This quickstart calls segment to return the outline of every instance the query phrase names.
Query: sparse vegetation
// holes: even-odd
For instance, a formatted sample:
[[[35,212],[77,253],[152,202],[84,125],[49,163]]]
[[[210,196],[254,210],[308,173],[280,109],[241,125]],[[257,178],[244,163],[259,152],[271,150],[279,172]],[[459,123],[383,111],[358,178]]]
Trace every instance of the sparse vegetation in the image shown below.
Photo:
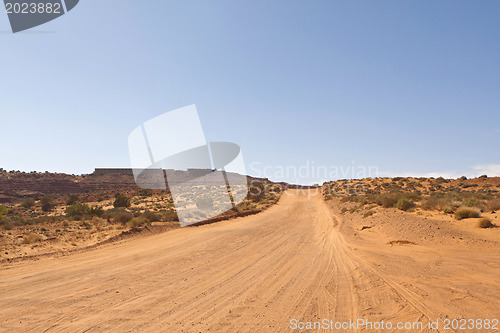
[[[400,195],[396,193],[388,193],[386,194],[382,194],[376,197],[375,200],[377,204],[385,208],[390,208],[395,207],[400,198]]]
[[[133,219],[134,215],[130,213],[125,211],[124,211],[117,213],[114,218],[116,221],[122,224],[125,224]]]
[[[0,204],[0,220],[4,218],[2,217],[8,212],[8,208],[5,206]]]
[[[395,206],[397,208],[404,211],[407,211],[414,208],[416,206],[414,202],[411,200],[403,198],[400,198],[397,202]]]
[[[360,208],[374,203],[385,208],[398,208],[404,210],[423,210],[436,211],[446,214],[454,214],[461,207],[470,207],[480,212],[493,213],[500,210],[500,188],[499,178],[483,178],[468,179],[464,177],[454,180],[446,179],[441,177],[435,178],[408,178],[397,177],[393,178],[384,178],[351,180],[323,183],[323,197],[330,200],[337,197],[344,203],[358,203]],[[353,191],[335,191],[338,187],[349,188],[361,187],[365,189],[362,194],[357,194]]]
[[[480,228],[493,228],[494,226],[494,224],[492,224],[491,220],[487,218],[481,218],[478,222],[477,226]]]
[[[78,202],[79,200],[79,196],[75,194],[70,194],[66,202],[67,205],[72,205]]]
[[[479,218],[480,216],[480,211],[474,208],[468,207],[460,207],[455,213],[455,219],[460,220],[470,218]]]
[[[87,204],[81,203],[74,203],[66,208],[65,212],[66,216],[71,217],[69,218],[79,219],[85,215],[91,214],[90,213],[90,208]]]
[[[453,214],[455,211],[453,207],[449,206],[445,206],[443,209],[443,213],[448,214]]]
[[[41,241],[41,236],[33,233],[32,233],[25,235],[23,238],[23,243],[26,244],[33,244],[33,243]]]
[[[31,208],[31,207],[35,206],[35,200],[32,198],[27,198],[22,201],[21,206],[27,209]]]
[[[55,205],[52,198],[48,196],[45,196],[41,198],[40,201],[41,208],[43,212],[49,212],[53,210],[55,206]]]
[[[130,204],[130,199],[126,196],[120,193],[117,193],[115,196],[115,201],[113,202],[113,206],[116,208],[122,207],[126,208],[130,207],[131,203]]]
[[[363,216],[363,218],[366,218],[371,216],[375,214],[376,212],[374,210],[370,210],[366,212],[365,212]]]
[[[142,218],[149,223],[153,222],[157,222],[161,220],[161,215],[158,214],[151,211],[146,211],[142,214]]]
[[[496,199],[491,201],[487,204],[486,209],[491,212],[496,212],[494,211],[500,210],[500,199]]]

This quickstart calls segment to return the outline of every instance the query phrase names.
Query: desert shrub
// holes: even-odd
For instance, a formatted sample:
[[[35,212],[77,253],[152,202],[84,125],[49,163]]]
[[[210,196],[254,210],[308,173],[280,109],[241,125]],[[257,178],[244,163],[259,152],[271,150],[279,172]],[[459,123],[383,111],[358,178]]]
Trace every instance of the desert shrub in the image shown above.
[[[81,217],[90,213],[90,208],[87,204],[81,203],[76,203],[69,206],[67,207],[65,211],[66,216],[77,219],[81,218]]]
[[[178,217],[175,211],[168,210],[162,213],[162,220],[165,222],[179,221]]]
[[[79,200],[79,196],[75,194],[71,194],[66,201],[67,206],[68,205],[72,205],[78,202]]]
[[[454,202],[455,197],[451,196],[444,196],[441,194],[440,196],[436,195],[432,195],[422,200],[421,207],[422,209],[427,210],[444,210],[445,207],[453,207],[457,206]]]
[[[368,204],[368,199],[364,196],[357,196],[359,197],[358,204],[359,202],[358,208],[361,208],[367,204]]]
[[[126,212],[126,209],[121,207],[117,208],[112,208],[104,211],[102,218],[110,219],[114,219],[119,213]]]
[[[376,203],[381,206],[385,208],[389,208],[394,207],[399,200],[400,198],[400,194],[396,193],[388,193],[386,194],[382,194],[378,196],[375,200]]]
[[[23,239],[23,243],[26,244],[30,244],[41,241],[41,236],[36,234],[31,233],[29,234],[24,236]]]
[[[0,219],[0,228],[2,228],[4,230],[12,230],[14,226],[14,222],[9,219],[5,218],[4,219]]]
[[[409,200],[416,201],[421,200],[421,193],[418,191],[413,191],[411,192],[405,193],[404,192],[403,197]]]
[[[125,208],[130,207],[130,199],[124,195],[120,193],[117,193],[115,196],[115,200],[113,203],[114,208],[123,207]]]
[[[25,198],[21,204],[21,206],[27,209],[33,207],[35,204],[35,200],[32,198],[26,198],[26,200]]]
[[[469,207],[461,207],[456,211],[455,215],[455,219],[460,220],[470,218],[476,218],[480,217],[480,213],[477,209]]]
[[[454,208],[451,206],[444,206],[443,208],[443,212],[446,214],[453,214],[454,212]]]
[[[86,221],[82,221],[82,223],[80,225],[84,228],[88,230],[92,229],[91,228],[91,225],[87,222]]]
[[[498,199],[490,201],[489,201],[486,206],[488,211],[495,211],[500,210],[500,200]]]
[[[142,214],[142,218],[148,222],[148,223],[160,221],[161,219],[161,218],[160,214],[155,213],[150,211],[146,211]]]
[[[363,218],[366,218],[375,214],[376,212],[374,210],[370,210],[366,212],[365,212],[363,216]]]
[[[463,203],[465,206],[472,207],[478,207],[482,205],[483,205],[483,201],[480,200],[476,198],[471,198],[463,201]]]
[[[102,207],[92,207],[89,212],[89,214],[93,216],[102,217],[104,215],[104,211]]]
[[[6,206],[0,204],[0,220],[2,219],[4,215],[8,213],[9,210],[8,209]]]
[[[487,218],[481,218],[478,222],[477,226],[480,228],[490,228],[494,227],[494,224],[492,224],[491,220]]]
[[[40,199],[40,202],[42,211],[47,212],[48,212],[52,211],[55,206],[51,197],[47,196],[45,196]]]
[[[131,221],[134,216],[131,213],[124,211],[116,214],[114,218],[115,220],[116,221],[122,224],[126,224],[127,222]]]
[[[151,197],[153,194],[153,190],[149,189],[141,189],[138,194],[139,196],[146,197]]]
[[[407,211],[415,207],[415,203],[408,199],[402,198],[398,200],[395,206],[397,208],[404,211]]]
[[[448,180],[447,180],[442,177],[438,177],[436,180],[436,183],[447,183],[450,181]]]
[[[340,211],[342,213],[340,214],[345,214],[348,210],[346,207],[342,207]]]

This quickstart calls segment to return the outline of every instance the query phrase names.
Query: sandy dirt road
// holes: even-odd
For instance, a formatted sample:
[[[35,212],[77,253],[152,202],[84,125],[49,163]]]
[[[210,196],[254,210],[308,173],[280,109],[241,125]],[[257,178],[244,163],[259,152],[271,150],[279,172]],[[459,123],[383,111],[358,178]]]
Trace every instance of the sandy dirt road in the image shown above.
[[[339,233],[342,222],[317,194],[310,192],[288,191],[278,204],[257,215],[205,226],[184,228],[145,238],[133,239],[92,250],[61,257],[7,264],[0,267],[0,332],[100,332],[104,331],[211,332],[289,332],[292,318],[303,322],[320,320],[345,321],[364,318],[374,322],[422,322],[424,330],[414,328],[405,332],[427,331],[427,319],[469,316],[473,318],[499,316],[498,289],[499,253],[489,253],[482,263],[475,253],[450,254],[420,247],[401,249],[392,260],[389,248],[380,249],[367,242],[356,244]],[[404,332],[397,328],[381,330],[360,327],[346,331],[387,332]],[[422,264],[425,260],[440,258],[448,263],[437,268]],[[464,277],[460,268],[475,269],[470,278]],[[479,329],[468,332],[483,332]],[[446,313],[451,309],[457,313]],[[410,269],[415,262],[415,270]]]

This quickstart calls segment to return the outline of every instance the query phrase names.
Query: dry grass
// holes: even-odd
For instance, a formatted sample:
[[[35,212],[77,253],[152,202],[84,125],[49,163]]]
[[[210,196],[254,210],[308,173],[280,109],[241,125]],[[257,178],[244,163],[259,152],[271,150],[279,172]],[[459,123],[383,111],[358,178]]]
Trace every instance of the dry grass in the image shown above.
[[[478,223],[477,226],[480,228],[491,228],[495,227],[494,223],[493,225],[490,219],[486,218],[481,218]]]
[[[415,245],[417,244],[411,241],[405,240],[394,240],[387,243],[388,244],[392,246],[395,245]]]
[[[375,214],[376,212],[374,210],[370,210],[366,212],[365,212],[363,216],[363,218],[366,218]]]
[[[497,200],[492,200],[488,203],[486,207],[488,211],[492,211],[493,212],[499,210],[500,210],[500,199],[495,199]]]
[[[23,243],[26,244],[33,244],[33,243],[41,241],[41,236],[33,233],[30,233],[23,237]]]
[[[480,211],[474,208],[470,207],[461,207],[456,211],[455,215],[455,219],[460,220],[470,218],[479,218],[480,216]]]
[[[403,198],[402,198],[398,200],[395,206],[397,208],[404,211],[407,211],[414,208],[416,206],[414,202],[411,200]]]

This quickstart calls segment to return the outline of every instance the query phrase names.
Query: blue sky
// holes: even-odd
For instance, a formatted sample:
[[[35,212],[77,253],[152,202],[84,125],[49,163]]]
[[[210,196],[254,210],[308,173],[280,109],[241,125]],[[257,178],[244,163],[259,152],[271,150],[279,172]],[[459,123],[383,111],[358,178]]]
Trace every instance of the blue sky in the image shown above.
[[[236,142],[240,145],[250,174],[262,175],[265,167],[270,178],[303,183],[319,182],[330,178],[331,174],[312,175],[314,166],[340,169],[376,167],[380,176],[413,175],[473,176],[484,173],[500,175],[500,34],[500,3],[495,1],[174,1],[82,0],[71,12],[51,22],[23,33],[11,34],[6,14],[0,14],[1,75],[0,80],[0,110],[2,119],[0,133],[0,166],[5,169],[89,173],[96,167],[129,167],[127,136],[138,124],[163,113],[187,105],[196,104],[207,140]],[[281,171],[301,168],[310,170],[299,176]]]

